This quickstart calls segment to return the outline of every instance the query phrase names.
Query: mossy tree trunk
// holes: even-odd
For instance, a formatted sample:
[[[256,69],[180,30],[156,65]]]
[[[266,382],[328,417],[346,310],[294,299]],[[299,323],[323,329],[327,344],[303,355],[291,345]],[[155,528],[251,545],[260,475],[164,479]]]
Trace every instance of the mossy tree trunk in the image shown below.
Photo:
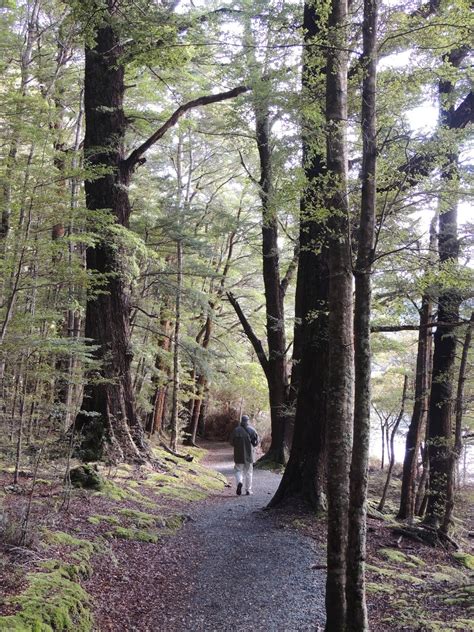
[[[287,422],[288,384],[284,314],[284,293],[281,287],[278,239],[278,220],[273,198],[272,165],[270,130],[270,112],[268,102],[255,106],[257,144],[260,160],[260,196],[262,208],[262,249],[263,277],[265,290],[267,339],[268,351],[267,378],[269,393],[271,420],[271,444],[264,459],[279,463],[286,464],[288,447],[285,443]]]

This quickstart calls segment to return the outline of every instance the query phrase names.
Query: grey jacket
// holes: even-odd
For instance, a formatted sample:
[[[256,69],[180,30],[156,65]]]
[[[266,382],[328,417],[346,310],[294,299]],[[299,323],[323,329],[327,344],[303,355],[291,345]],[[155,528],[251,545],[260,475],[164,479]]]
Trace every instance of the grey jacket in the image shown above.
[[[252,464],[255,459],[255,450],[254,445],[256,445],[258,441],[258,436],[255,430],[251,426],[247,426],[247,429],[240,425],[234,429],[234,430],[231,436],[230,442],[234,449],[234,462],[237,464]]]

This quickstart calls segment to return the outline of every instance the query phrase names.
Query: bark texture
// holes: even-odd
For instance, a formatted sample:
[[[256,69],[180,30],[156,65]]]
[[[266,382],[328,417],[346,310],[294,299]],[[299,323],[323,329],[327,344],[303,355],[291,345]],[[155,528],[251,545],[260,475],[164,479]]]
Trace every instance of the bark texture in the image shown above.
[[[325,171],[325,153],[321,148],[322,127],[316,129],[311,119],[307,116],[303,121],[303,166],[306,178],[306,186],[300,205],[299,261],[296,287],[294,340],[290,399],[296,399],[296,406],[293,438],[289,460],[279,487],[269,506],[275,506],[299,496],[317,510],[326,508],[325,483],[326,410],[328,334],[327,302],[328,298],[328,251],[326,241],[326,228],[323,221],[316,219],[321,193],[321,176]],[[324,71],[311,45],[320,32],[319,19],[313,3],[304,3],[304,31],[305,45],[303,60],[302,89],[307,103],[311,103],[311,108],[322,110],[325,103],[318,103],[318,85],[324,82]]]
[[[113,234],[111,230],[95,245],[88,248],[86,256],[88,269],[103,280],[102,292],[88,299],[86,311],[85,336],[99,346],[95,354],[102,365],[99,374],[89,381],[85,389],[82,410],[75,425],[82,433],[81,455],[86,461],[101,458],[105,439],[112,444],[113,459],[145,459],[148,455],[142,428],[136,414],[131,375],[132,351],[130,345],[130,300],[121,272],[120,254],[113,243]],[[114,222],[127,227],[131,209],[127,190],[131,172],[124,167],[123,140],[127,124],[123,109],[124,83],[124,69],[120,61],[122,50],[119,38],[112,26],[106,24],[97,30],[95,47],[86,49],[85,76],[85,131],[84,148],[85,159],[90,167],[105,170],[105,174],[86,181],[85,186],[87,208],[93,218],[94,212],[109,209]],[[115,2],[109,1],[108,8],[111,18],[115,11]]]
[[[353,381],[352,270],[348,218],[347,175],[347,144],[346,137],[347,115],[347,0],[332,0],[329,21],[326,92],[327,150],[327,167],[332,193],[328,201],[332,234],[329,256],[329,334],[327,431],[328,447],[328,532],[327,549],[328,567],[326,593],[327,632],[344,630],[346,623],[346,597],[345,592],[348,503],[349,499],[348,470],[352,439],[351,435],[353,406]]]
[[[368,622],[365,587],[366,528],[371,392],[371,356],[370,333],[371,299],[371,276],[374,253],[374,240],[376,205],[376,85],[378,0],[365,0],[363,24],[363,66],[364,74],[362,90],[362,138],[363,142],[361,207],[358,240],[358,250],[355,273],[354,350],[355,380],[354,425],[354,436],[350,474],[350,495],[346,587],[348,613],[346,629],[355,632],[368,631]]]
[[[463,445],[462,436],[462,425],[463,413],[464,391],[467,376],[468,354],[471,346],[472,328],[474,321],[474,311],[471,316],[464,339],[459,370],[456,398],[456,407],[454,437],[454,444],[450,454],[450,468],[449,477],[447,485],[447,494],[445,514],[443,520],[442,531],[447,534],[451,527],[455,501],[456,472]]]
[[[285,444],[288,397],[288,384],[284,314],[284,293],[281,286],[278,239],[278,222],[273,200],[272,167],[272,159],[270,141],[270,113],[268,104],[265,100],[255,106],[256,126],[256,137],[260,163],[260,195],[262,210],[262,258],[266,308],[266,321],[268,352],[267,376],[271,416],[271,444],[265,458],[276,463],[287,463],[287,448]]]
[[[431,342],[432,338],[431,333],[425,325],[429,322],[432,316],[432,301],[428,295],[423,295],[420,312],[420,326],[418,340],[415,383],[415,398],[413,411],[407,435],[403,468],[400,504],[397,519],[413,520],[415,512],[415,498],[416,484],[417,462],[422,438],[422,434],[426,421],[428,403],[431,356],[432,346]]]
[[[436,528],[447,528],[445,516],[449,482],[451,478],[453,461],[450,457],[453,446],[453,413],[454,405],[453,390],[456,347],[455,323],[459,320],[460,293],[454,285],[441,291],[438,300],[437,321],[444,324],[437,327],[434,336],[433,369],[428,418],[428,453],[430,473],[429,486],[429,494],[425,522]],[[458,260],[459,248],[457,225],[457,195],[452,192],[456,189],[457,167],[457,157],[453,152],[446,156],[445,165],[441,174],[448,192],[441,197],[438,231],[439,260],[441,265],[448,263],[456,264]],[[442,126],[452,129],[455,110],[450,103],[455,86],[450,81],[441,80],[439,84],[440,112],[440,121]],[[458,59],[455,51],[446,58],[452,63]]]

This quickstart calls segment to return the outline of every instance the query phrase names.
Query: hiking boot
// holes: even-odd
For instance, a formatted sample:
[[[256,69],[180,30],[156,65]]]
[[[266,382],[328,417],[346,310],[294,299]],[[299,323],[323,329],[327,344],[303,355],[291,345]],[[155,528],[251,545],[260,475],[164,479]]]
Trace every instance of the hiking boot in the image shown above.
[[[236,493],[239,497],[240,496],[242,492],[242,483],[238,483],[236,491]]]

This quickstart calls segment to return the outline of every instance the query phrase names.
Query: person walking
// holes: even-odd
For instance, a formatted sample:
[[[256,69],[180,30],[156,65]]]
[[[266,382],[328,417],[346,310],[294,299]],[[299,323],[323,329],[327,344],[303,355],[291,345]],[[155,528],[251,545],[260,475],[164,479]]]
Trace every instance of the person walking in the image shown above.
[[[243,415],[239,424],[234,430],[231,436],[230,442],[234,449],[234,467],[237,487],[236,490],[237,495],[241,496],[243,483],[245,483],[245,492],[247,496],[253,494],[252,488],[253,476],[253,465],[255,458],[255,448],[258,444],[258,435],[256,431],[249,423],[249,416]]]

